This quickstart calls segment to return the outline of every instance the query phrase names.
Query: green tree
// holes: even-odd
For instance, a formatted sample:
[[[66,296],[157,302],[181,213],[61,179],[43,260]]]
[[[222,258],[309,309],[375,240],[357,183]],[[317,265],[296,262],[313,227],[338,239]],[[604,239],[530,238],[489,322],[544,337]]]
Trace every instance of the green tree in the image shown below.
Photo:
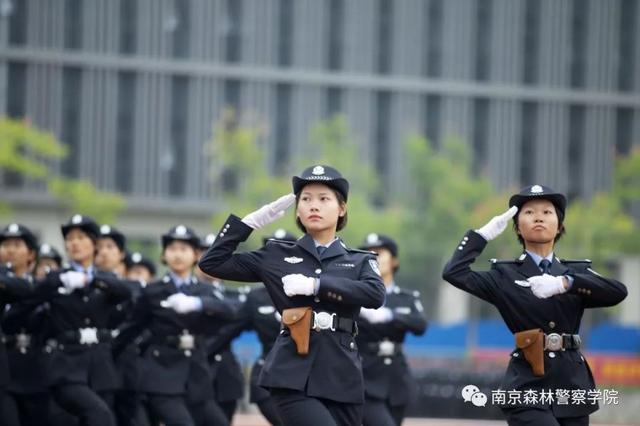
[[[117,215],[124,207],[124,199],[117,194],[99,190],[90,182],[83,180],[64,178],[56,176],[52,168],[52,163],[67,157],[67,148],[55,138],[54,134],[34,128],[28,121],[5,118],[0,118],[0,172],[8,172],[27,179],[41,181],[47,184],[48,191],[60,201],[71,212],[78,212],[94,216],[98,221],[109,222],[114,221]],[[0,214],[10,215],[11,209],[7,203],[0,202]]]

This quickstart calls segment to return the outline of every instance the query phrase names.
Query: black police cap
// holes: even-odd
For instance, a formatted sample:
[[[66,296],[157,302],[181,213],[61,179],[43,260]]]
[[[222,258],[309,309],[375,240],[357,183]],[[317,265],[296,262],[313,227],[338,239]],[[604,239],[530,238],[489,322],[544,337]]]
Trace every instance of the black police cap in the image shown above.
[[[398,246],[396,242],[390,237],[382,234],[370,233],[365,238],[363,242],[359,248],[363,250],[371,250],[375,248],[386,248],[390,252],[393,257],[398,257]]]
[[[23,240],[28,247],[32,250],[37,251],[38,249],[38,244],[37,239],[30,229],[23,225],[16,223],[12,223],[4,227],[0,233],[0,243],[7,239],[12,238],[18,238]]]
[[[91,239],[95,241],[98,237],[100,233],[100,229],[98,225],[92,217],[86,216],[78,214],[74,214],[67,222],[61,225],[61,229],[64,239],[71,229],[77,228],[81,230],[88,235]]]
[[[125,235],[115,228],[108,225],[102,225],[100,228],[100,233],[99,238],[110,238],[114,241],[121,251],[125,252],[126,240]]]
[[[305,185],[313,183],[322,183],[340,192],[346,201],[348,197],[349,185],[348,181],[334,168],[324,165],[317,165],[306,168],[299,176],[292,177],[293,192],[297,197]]]
[[[163,250],[173,241],[183,241],[193,246],[197,250],[200,246],[200,239],[196,233],[190,227],[181,224],[173,227],[166,233],[162,235],[162,246]]]
[[[156,267],[153,261],[148,258],[143,256],[140,252],[135,252],[129,253],[125,256],[125,264],[127,268],[130,268],[138,265],[147,268],[151,275],[154,276],[156,273]]]
[[[216,234],[212,233],[207,234],[207,235],[200,239],[200,249],[205,250],[209,248],[215,241],[216,237]]]
[[[564,218],[567,202],[566,197],[561,193],[554,191],[552,188],[537,184],[522,188],[520,192],[511,196],[509,202],[510,207],[515,206],[519,209],[527,202],[536,199],[545,199],[551,202],[556,208],[558,214],[561,219]]]
[[[38,259],[51,259],[55,261],[59,267],[62,263],[62,257],[58,251],[53,247],[46,243],[40,245],[38,252]]]
[[[284,229],[280,228],[281,229],[278,229],[271,235],[263,237],[262,242],[263,240],[263,246],[267,244],[268,240],[273,239],[275,239],[283,241],[290,241],[294,242],[298,240],[297,239],[295,235],[291,233]]]

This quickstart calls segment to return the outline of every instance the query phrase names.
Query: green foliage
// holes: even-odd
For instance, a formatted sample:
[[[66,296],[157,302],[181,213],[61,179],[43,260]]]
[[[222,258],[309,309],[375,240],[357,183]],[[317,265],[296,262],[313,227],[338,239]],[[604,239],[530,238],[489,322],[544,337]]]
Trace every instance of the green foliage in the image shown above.
[[[99,190],[94,185],[87,181],[56,176],[51,166],[52,161],[65,158],[67,154],[67,147],[62,144],[50,133],[41,131],[32,126],[26,121],[0,118],[0,171],[7,171],[15,173],[29,179],[46,182],[49,192],[60,200],[61,204],[65,205],[70,212],[76,212],[93,216],[97,220],[105,222],[113,222],[118,214],[124,207],[124,199],[120,195]],[[9,216],[11,211],[10,206],[0,203],[0,215]]]
[[[616,160],[616,165],[614,173],[613,196],[626,205],[633,202],[637,203],[640,202],[640,147],[636,147],[627,157],[621,157]]]

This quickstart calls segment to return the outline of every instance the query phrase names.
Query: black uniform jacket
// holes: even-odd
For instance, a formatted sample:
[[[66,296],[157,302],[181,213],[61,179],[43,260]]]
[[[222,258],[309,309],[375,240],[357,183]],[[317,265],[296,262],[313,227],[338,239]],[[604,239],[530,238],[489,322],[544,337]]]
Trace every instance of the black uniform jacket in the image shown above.
[[[386,296],[385,307],[389,308],[393,313],[392,321],[381,323],[371,323],[360,317],[359,324],[360,333],[357,338],[358,345],[363,359],[363,371],[365,382],[365,393],[367,397],[388,401],[393,406],[408,404],[412,395],[416,389],[416,385],[409,369],[403,352],[400,348],[408,332],[421,336],[426,331],[427,323],[419,297],[419,292],[402,290],[398,287],[394,287]],[[380,343],[386,341],[394,343],[394,353],[380,354]]]
[[[341,241],[335,241],[319,258],[312,238],[307,234],[295,242],[271,241],[260,250],[234,254],[239,243],[247,239],[253,229],[232,214],[221,229],[216,240],[199,262],[199,266],[205,273],[219,278],[239,281],[264,283],[278,312],[291,307],[311,306],[314,311],[324,311],[355,320],[358,315],[360,307],[377,308],[384,302],[385,290],[379,274],[375,256],[371,253],[347,248]],[[348,403],[363,403],[364,391],[361,364],[354,336],[347,332],[313,331],[311,335],[309,355],[299,356],[293,341],[286,331],[279,335],[264,364],[260,379],[260,385],[265,387],[305,390],[307,395]],[[287,296],[283,289],[282,277],[289,274],[300,274],[321,279],[316,296]]]
[[[190,402],[198,402],[213,397],[211,382],[211,373],[207,362],[204,342],[207,322],[234,315],[232,309],[222,298],[215,296],[212,285],[199,282],[193,277],[191,284],[185,284],[182,292],[188,295],[200,297],[203,305],[202,311],[180,314],[169,308],[161,307],[161,302],[179,291],[168,273],[163,278],[144,287],[137,301],[131,320],[122,329],[115,342],[116,353],[137,337],[140,342],[142,359],[139,365],[139,384],[141,392],[169,395],[182,395],[187,397]],[[194,336],[195,344],[192,349],[180,348],[180,335],[188,334]]]
[[[130,298],[129,288],[113,273],[96,271],[92,280],[85,287],[68,292],[60,280],[60,274],[72,270],[65,268],[50,273],[36,285],[36,292],[43,302],[48,303],[50,321],[48,329],[49,342],[55,342],[44,349],[51,350],[48,379],[49,385],[57,385],[69,383],[86,384],[96,391],[112,390],[120,387],[111,352],[111,336],[109,328],[109,319],[113,306]],[[99,339],[99,344],[80,344],[80,329],[95,328]]]
[[[490,271],[476,272],[469,268],[487,244],[486,240],[474,231],[468,231],[443,270],[443,278],[455,286],[476,296],[496,306],[507,326],[512,333],[541,327],[544,333],[575,334],[579,333],[580,322],[585,308],[612,306],[622,301],[627,295],[626,287],[618,281],[600,276],[590,268],[590,261],[564,261],[554,258],[551,268],[551,275],[558,276],[567,275],[573,277],[573,285],[566,293],[543,299],[537,298],[526,284],[527,278],[543,274],[531,257],[525,254],[515,261],[494,261]],[[595,388],[591,371],[584,357],[579,350],[544,352],[545,376],[535,377],[529,365],[520,350],[514,350],[501,386],[501,390],[536,390],[539,396],[541,390],[556,392],[556,389],[578,389],[587,391]],[[586,415],[598,409],[596,404],[557,404],[555,397],[552,409],[556,417],[570,417]]]
[[[33,297],[33,287],[27,280],[15,276],[9,266],[0,266],[0,318],[2,318],[7,304],[25,300]],[[5,389],[9,383],[9,370],[3,335],[0,330],[0,390]]]

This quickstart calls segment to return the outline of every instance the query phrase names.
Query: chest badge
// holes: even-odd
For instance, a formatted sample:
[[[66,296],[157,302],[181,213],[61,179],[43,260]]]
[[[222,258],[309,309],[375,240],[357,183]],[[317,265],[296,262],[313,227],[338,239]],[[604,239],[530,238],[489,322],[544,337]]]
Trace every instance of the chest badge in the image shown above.
[[[294,257],[286,257],[285,256],[284,261],[291,264],[297,264],[303,262],[303,259],[298,257],[292,256]]]
[[[522,287],[530,287],[530,283],[526,280],[514,280],[515,284],[516,284]]]

